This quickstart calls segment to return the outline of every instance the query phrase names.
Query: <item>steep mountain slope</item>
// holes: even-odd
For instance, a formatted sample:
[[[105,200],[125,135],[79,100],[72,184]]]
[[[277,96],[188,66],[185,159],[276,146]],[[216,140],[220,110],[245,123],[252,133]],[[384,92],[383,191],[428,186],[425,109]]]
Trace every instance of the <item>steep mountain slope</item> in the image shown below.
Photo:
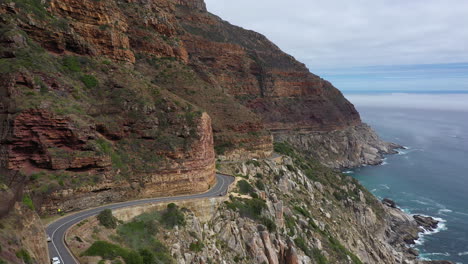
[[[215,181],[215,159],[232,161],[269,157],[273,151],[273,140],[286,141],[331,167],[338,168],[380,163],[382,153],[390,152],[393,146],[381,141],[370,128],[363,124],[356,110],[330,83],[311,73],[304,65],[282,51],[260,34],[234,26],[207,12],[203,0],[5,0],[0,2],[0,183],[3,192],[13,195],[0,201],[0,215],[7,222],[19,215],[35,214],[20,207],[21,202],[44,216],[87,208],[106,203],[139,198],[201,192],[206,191]],[[27,246],[36,261],[45,257],[37,253],[39,249]],[[44,232],[24,219],[29,231]],[[12,233],[8,240],[23,241]]]
[[[2,167],[32,175],[31,189],[41,211],[51,213],[58,209],[71,210],[103,202],[153,195],[203,191],[214,181],[214,158],[210,118],[213,122],[215,146],[219,160],[269,156],[272,151],[272,131],[278,140],[286,140],[318,157],[322,162],[335,167],[355,166],[364,163],[378,163],[382,152],[388,151],[389,147],[363,125],[354,107],[329,83],[310,73],[306,67],[281,51],[260,34],[235,27],[207,12],[203,1],[171,1],[165,0],[143,1],[65,1],[11,0],[1,4],[2,40],[1,83]],[[334,147],[322,138],[310,136],[317,132],[336,135],[328,140],[336,143]],[[297,140],[298,130],[306,139]],[[334,131],[349,131],[344,136]],[[322,145],[318,149],[309,145]]]

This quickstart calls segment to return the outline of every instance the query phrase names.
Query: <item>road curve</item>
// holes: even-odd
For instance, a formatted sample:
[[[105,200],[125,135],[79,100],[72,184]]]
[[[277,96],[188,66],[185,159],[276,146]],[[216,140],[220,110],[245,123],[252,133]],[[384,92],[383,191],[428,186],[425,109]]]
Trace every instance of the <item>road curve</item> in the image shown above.
[[[50,257],[58,257],[62,264],[77,264],[77,262],[68,249],[65,244],[65,232],[73,225],[91,216],[96,215],[104,209],[117,209],[132,206],[158,202],[162,202],[194,199],[201,198],[217,197],[221,195],[226,195],[229,185],[234,182],[234,177],[220,174],[216,174],[217,180],[216,185],[207,192],[199,194],[173,197],[169,197],[155,198],[125,202],[103,206],[79,212],[59,219],[49,224],[46,229],[46,233],[53,240],[48,243]]]

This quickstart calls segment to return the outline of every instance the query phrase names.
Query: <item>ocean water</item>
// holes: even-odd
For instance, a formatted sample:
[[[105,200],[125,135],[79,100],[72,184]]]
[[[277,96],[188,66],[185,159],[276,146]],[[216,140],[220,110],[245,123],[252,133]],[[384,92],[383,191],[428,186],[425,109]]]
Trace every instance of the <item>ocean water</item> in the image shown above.
[[[412,214],[421,214],[434,217],[442,222],[436,232],[424,234],[415,247],[420,250],[422,258],[437,260],[450,260],[456,263],[468,264],[468,94],[381,94],[365,95],[354,94],[346,96],[360,112],[363,120],[372,126],[383,139],[400,144],[408,148],[395,155],[388,155],[381,166],[370,166],[358,168],[349,173],[355,177],[376,196],[380,198],[391,198],[404,210]]]

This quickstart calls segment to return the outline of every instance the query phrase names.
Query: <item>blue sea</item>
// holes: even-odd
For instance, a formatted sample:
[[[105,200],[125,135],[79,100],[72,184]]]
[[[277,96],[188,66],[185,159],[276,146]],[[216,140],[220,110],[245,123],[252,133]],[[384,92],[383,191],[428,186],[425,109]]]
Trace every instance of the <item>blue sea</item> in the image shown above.
[[[398,154],[387,156],[383,165],[362,167],[349,172],[375,195],[380,198],[390,198],[396,202],[400,208],[411,214],[421,214],[434,217],[441,221],[438,229],[434,232],[424,234],[416,246],[423,258],[435,260],[450,260],[456,263],[468,264],[468,93],[452,94],[435,93],[429,94],[420,93],[410,94],[399,93],[361,94],[352,93],[345,96],[353,103],[361,114],[363,121],[371,125],[383,139],[408,147]]]

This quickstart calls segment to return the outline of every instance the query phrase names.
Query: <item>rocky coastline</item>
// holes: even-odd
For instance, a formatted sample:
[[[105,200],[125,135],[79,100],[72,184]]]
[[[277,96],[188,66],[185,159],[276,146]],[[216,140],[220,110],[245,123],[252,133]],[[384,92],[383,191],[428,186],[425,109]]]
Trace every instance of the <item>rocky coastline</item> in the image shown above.
[[[433,218],[434,217],[419,215],[410,215],[402,211],[392,199],[385,198],[381,201],[389,215],[387,220],[391,228],[391,232],[386,233],[391,244],[402,251],[408,259],[414,259],[413,263],[422,264],[454,264],[449,261],[431,261],[419,259],[419,251],[413,247],[418,239],[420,238],[421,234],[427,231],[434,231],[437,229],[440,222]]]
[[[397,144],[383,141],[369,125],[363,123],[359,125],[349,127],[345,129],[324,132],[310,131],[305,130],[299,131],[277,131],[273,133],[275,141],[280,142],[287,142],[295,147],[304,151],[328,167],[336,169],[340,169],[353,168],[366,165],[378,165],[382,163],[385,154],[397,154],[397,149],[405,148]]]

